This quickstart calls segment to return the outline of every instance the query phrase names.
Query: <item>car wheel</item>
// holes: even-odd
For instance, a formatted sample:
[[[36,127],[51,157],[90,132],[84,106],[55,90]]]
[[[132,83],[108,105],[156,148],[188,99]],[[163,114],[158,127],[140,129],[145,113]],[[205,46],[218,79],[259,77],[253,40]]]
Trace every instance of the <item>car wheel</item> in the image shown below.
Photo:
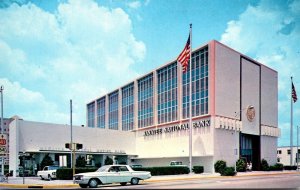
[[[48,180],[50,180],[51,182],[52,178],[50,174],[49,173],[48,176]]]
[[[120,184],[123,186],[124,186],[128,183],[126,182],[121,182]]]
[[[98,181],[95,179],[90,179],[89,183],[89,187],[92,188],[96,188],[98,185]]]
[[[41,176],[43,175],[40,175],[41,180],[43,180],[45,179]]]
[[[139,179],[137,178],[132,178],[131,181],[132,186],[133,185],[137,185],[139,183]]]
[[[78,185],[82,188],[87,188],[88,185],[86,184],[80,184]]]

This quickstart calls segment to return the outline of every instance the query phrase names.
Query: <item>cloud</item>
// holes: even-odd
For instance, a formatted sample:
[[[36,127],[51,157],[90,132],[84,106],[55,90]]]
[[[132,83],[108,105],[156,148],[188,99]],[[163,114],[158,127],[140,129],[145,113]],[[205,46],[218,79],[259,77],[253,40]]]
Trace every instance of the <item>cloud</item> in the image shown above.
[[[278,71],[279,81],[278,79],[279,99],[279,128],[283,126],[282,130],[287,130],[284,127],[289,120],[290,95],[290,76],[294,76],[294,84],[300,93],[300,78],[297,76],[300,71],[299,60],[300,22],[299,6],[300,2],[299,0],[289,1],[275,1],[261,0],[257,6],[248,5],[247,9],[241,14],[237,20],[232,20],[228,22],[226,31],[221,38],[221,42],[240,51],[241,52]],[[284,136],[279,139],[279,144],[288,144],[288,137]],[[300,121],[298,118],[294,117],[294,123],[299,123]],[[297,104],[294,104],[294,109],[296,110],[300,108]],[[285,131],[281,134],[286,135]],[[294,113],[299,114],[299,112]]]
[[[139,1],[134,1],[130,2],[126,5],[129,5],[127,6],[133,9],[137,9],[141,7],[141,2]]]
[[[19,109],[24,109],[20,114],[25,120],[30,111],[25,112],[25,108],[37,104],[42,101],[42,106],[39,114],[30,116],[31,120],[65,123],[65,115],[69,114],[68,106],[69,100],[73,98],[73,105],[79,109],[74,109],[74,113],[77,117],[77,124],[85,124],[86,110],[86,103],[120,86],[119,81],[128,81],[134,79],[137,74],[132,67],[142,62],[146,53],[146,45],[141,41],[137,40],[132,31],[132,25],[129,15],[122,9],[118,8],[112,9],[102,6],[91,0],[82,1],[76,0],[72,0],[65,2],[61,2],[53,13],[44,10],[30,2],[22,5],[12,3],[7,7],[0,9],[0,75],[7,80],[5,84],[12,87],[16,86],[23,92],[27,89],[38,102],[30,101],[26,103],[19,102],[18,109],[7,108],[6,117],[14,116]],[[17,93],[14,98],[23,99],[22,93]],[[52,111],[46,111],[50,106]],[[58,114],[58,119],[52,119]]]

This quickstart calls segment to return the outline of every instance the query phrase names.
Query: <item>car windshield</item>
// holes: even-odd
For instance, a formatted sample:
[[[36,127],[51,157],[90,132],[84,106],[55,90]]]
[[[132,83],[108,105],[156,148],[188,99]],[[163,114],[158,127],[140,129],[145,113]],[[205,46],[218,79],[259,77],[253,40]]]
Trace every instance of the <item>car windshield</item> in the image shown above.
[[[106,165],[101,167],[96,171],[99,172],[103,172],[107,171],[107,169],[111,166]]]

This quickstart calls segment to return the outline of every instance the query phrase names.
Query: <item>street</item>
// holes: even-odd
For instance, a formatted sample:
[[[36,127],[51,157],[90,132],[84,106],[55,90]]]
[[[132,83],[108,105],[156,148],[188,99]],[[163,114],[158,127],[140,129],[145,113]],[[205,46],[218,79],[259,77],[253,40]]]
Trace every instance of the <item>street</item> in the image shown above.
[[[192,188],[199,189],[204,188],[202,189],[235,188],[233,189],[250,188],[299,188],[300,186],[300,174],[287,174],[283,175],[277,175],[255,176],[231,177],[213,178],[186,180],[171,181],[159,182],[142,182],[138,185],[135,186],[128,184],[125,186],[120,186],[119,184],[99,186],[98,188],[105,189],[165,189],[181,189]]]
[[[128,182],[126,186],[122,186],[119,184],[99,185],[98,188],[105,189],[188,189],[211,189],[226,188],[230,189],[257,188],[268,188],[272,189],[279,188],[300,188],[300,172],[287,172],[255,172],[239,173],[238,176],[230,177],[221,177],[217,175],[212,175],[212,174],[205,176],[205,174],[200,175],[196,175],[188,176],[190,175],[167,176],[153,176],[150,180],[140,181],[139,185],[132,185]],[[34,188],[69,189],[81,189],[78,185],[74,184],[72,180],[54,180],[50,181],[46,180],[42,180],[38,177],[31,177],[25,178],[25,185],[22,184],[22,178],[18,177],[16,178],[10,178],[8,183],[0,183],[0,189]]]

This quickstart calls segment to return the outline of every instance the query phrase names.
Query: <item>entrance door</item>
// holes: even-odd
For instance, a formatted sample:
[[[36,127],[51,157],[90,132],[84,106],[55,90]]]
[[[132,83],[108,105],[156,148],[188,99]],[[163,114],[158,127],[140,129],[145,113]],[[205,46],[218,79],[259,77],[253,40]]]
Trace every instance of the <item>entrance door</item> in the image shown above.
[[[245,159],[247,163],[248,162],[251,162],[252,164],[252,169],[255,170],[259,170],[260,168],[260,136],[254,135],[245,134],[241,133],[240,140],[240,157]]]

